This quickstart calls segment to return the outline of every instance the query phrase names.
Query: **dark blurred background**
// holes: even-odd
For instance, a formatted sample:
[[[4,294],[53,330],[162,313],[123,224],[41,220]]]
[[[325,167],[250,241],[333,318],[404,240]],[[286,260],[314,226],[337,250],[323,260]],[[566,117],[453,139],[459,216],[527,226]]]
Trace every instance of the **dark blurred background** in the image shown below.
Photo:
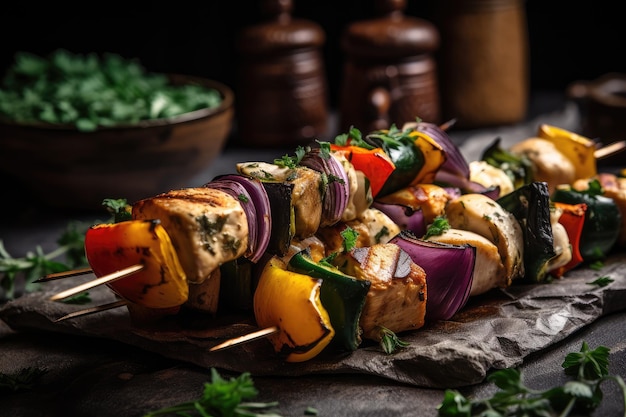
[[[262,20],[258,2],[250,0],[230,0],[164,4],[141,9],[131,6],[110,10],[111,5],[91,4],[89,14],[78,8],[65,9],[56,3],[36,8],[31,2],[4,8],[0,33],[1,45],[0,68],[4,69],[11,65],[15,51],[47,54],[58,48],[64,48],[76,53],[99,52],[114,52],[128,58],[138,58],[149,71],[181,73],[212,78],[236,88],[235,72],[239,58],[234,39],[242,28]],[[525,5],[530,46],[530,77],[532,90],[563,91],[569,83],[578,80],[592,80],[608,72],[626,72],[626,27],[619,2],[604,0],[585,2],[526,0]],[[373,0],[295,0],[293,16],[314,21],[323,28],[327,36],[324,53],[332,104],[336,104],[338,86],[340,82],[343,59],[339,44],[340,34],[350,22],[375,16]],[[405,13],[430,20],[435,0],[409,0]]]

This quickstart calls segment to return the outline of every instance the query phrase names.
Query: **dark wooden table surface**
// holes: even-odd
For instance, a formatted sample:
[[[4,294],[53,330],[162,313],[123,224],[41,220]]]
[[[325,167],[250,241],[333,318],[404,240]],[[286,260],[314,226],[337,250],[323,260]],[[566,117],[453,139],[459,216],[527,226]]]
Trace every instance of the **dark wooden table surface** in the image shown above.
[[[108,416],[123,417],[140,416],[151,410],[199,398],[203,383],[211,380],[207,369],[173,360],[110,340],[70,336],[41,332],[16,332],[0,321],[0,372],[9,374],[26,367],[44,368],[48,370],[34,389],[8,394],[0,392],[0,416]],[[317,375],[302,377],[253,377],[259,392],[258,401],[279,401],[279,412],[285,416],[303,416],[308,407],[316,408],[319,416],[436,416],[445,391],[405,385],[374,376],[347,374],[343,375]],[[528,356],[520,367],[528,386],[544,389],[564,383],[567,379],[560,366],[567,352],[578,351],[584,340],[592,347],[603,345],[610,348],[610,371],[626,378],[626,310],[600,318],[574,334],[540,352]],[[52,248],[60,232],[76,213],[60,213],[36,207],[5,191],[0,236],[10,253],[18,257],[40,245],[45,249]],[[498,135],[503,137],[504,142],[524,139],[536,130],[538,123],[546,121],[565,128],[574,128],[577,121],[571,107],[564,106],[557,96],[535,96],[528,122],[515,126],[450,133],[470,159],[475,158],[483,145]],[[259,160],[281,156],[281,151],[227,148],[217,162],[198,177],[199,182],[231,170],[234,163],[249,160]],[[604,400],[594,416],[622,416],[625,408],[616,386],[606,385]],[[492,384],[484,383],[461,388],[463,394],[479,398],[490,396],[496,389]],[[94,214],[83,214],[87,219]],[[223,376],[235,376],[226,372]]]

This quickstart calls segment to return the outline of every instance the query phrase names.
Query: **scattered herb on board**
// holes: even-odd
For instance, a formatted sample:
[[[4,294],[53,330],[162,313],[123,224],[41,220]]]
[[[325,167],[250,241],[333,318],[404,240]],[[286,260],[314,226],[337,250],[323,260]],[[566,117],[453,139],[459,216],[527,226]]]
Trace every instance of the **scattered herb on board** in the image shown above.
[[[500,390],[488,399],[468,399],[456,390],[446,390],[443,401],[438,407],[438,415],[442,417],[475,417],[540,416],[545,417],[556,416],[563,417],[575,415],[590,415],[599,405],[603,397],[601,386],[604,382],[613,381],[621,388],[623,399],[626,408],[626,385],[620,375],[610,375],[608,367],[609,349],[603,346],[590,350],[586,342],[583,342],[580,351],[567,354],[562,365],[566,374],[573,379],[560,386],[542,391],[533,389],[524,385],[522,373],[518,369],[510,368],[497,371],[487,376],[487,381],[494,383]]]
[[[407,347],[411,344],[402,340],[391,330],[382,326],[379,326],[380,336],[380,345],[383,350],[386,354],[393,354],[399,349]]]
[[[596,279],[590,282],[587,283],[590,285],[595,285],[599,287],[605,287],[614,282],[614,280],[607,276],[603,276]]]
[[[41,246],[37,246],[34,251],[30,251],[20,258],[14,258],[6,249],[2,240],[0,240],[0,287],[5,295],[1,298],[9,300],[16,298],[16,279],[20,276],[24,276],[24,292],[32,292],[38,289],[39,285],[35,281],[45,275],[55,273],[86,266],[87,262],[84,253],[84,236],[88,226],[81,222],[75,221],[69,223],[57,242],[58,246],[52,251],[45,253]],[[58,261],[65,256],[65,262]]]
[[[16,296],[16,281],[19,275],[24,277],[24,292],[29,293],[39,289],[41,285],[34,282],[43,276],[50,274],[88,266],[84,250],[84,239],[89,224],[77,221],[71,221],[67,225],[65,230],[56,242],[58,246],[53,250],[47,253],[39,246],[20,258],[14,258],[6,249],[2,240],[0,238],[0,300],[13,300]],[[102,204],[111,217],[107,222],[112,223],[130,219],[130,206],[126,199],[105,199]],[[82,294],[65,301],[66,303],[81,304],[89,302],[88,294]],[[65,256],[65,262],[59,261]]]
[[[128,59],[113,53],[98,54],[94,53],[82,55],[59,49],[44,57],[23,51],[15,54],[13,65],[5,73],[0,86],[0,117],[14,122],[25,123],[41,122],[55,124],[71,124],[81,131],[93,131],[97,128],[154,119],[166,118],[201,109],[218,107],[223,99],[217,90],[196,84],[173,85],[165,74],[148,72],[136,59]]]
[[[14,374],[10,374],[0,373],[0,391],[7,391],[14,392],[22,390],[29,390],[33,388],[40,377],[47,373],[47,369],[27,367],[20,370]]]
[[[258,392],[249,373],[245,372],[235,378],[225,379],[219,374],[215,368],[211,368],[212,383],[204,383],[204,389],[201,398],[194,401],[186,402],[147,413],[143,417],[152,417],[170,415],[226,417],[282,417],[273,410],[278,406],[277,402],[260,403],[246,401],[257,396]]]

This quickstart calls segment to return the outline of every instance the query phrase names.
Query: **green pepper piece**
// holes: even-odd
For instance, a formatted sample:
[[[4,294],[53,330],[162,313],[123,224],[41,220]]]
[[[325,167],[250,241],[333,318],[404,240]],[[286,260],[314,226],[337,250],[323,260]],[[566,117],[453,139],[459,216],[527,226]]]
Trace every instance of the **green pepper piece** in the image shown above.
[[[515,188],[532,183],[532,164],[526,156],[518,156],[501,147],[501,138],[497,137],[483,152],[481,159],[494,167],[502,169],[509,177],[513,182]]]
[[[333,266],[314,262],[306,248],[292,256],[289,262],[289,268],[296,272],[316,278],[323,279],[320,291],[320,298],[323,305],[329,313],[332,326],[336,332],[332,344],[352,352],[357,349],[361,342],[361,330],[359,324],[360,317],[365,303],[365,298],[372,282],[365,280],[360,280],[345,274]]]
[[[532,282],[543,282],[547,275],[548,261],[557,255],[554,249],[554,239],[552,231],[550,207],[550,196],[547,183],[543,182],[534,182],[523,186],[496,200],[504,209],[513,214],[520,224],[524,235],[524,254],[525,280]]]
[[[387,130],[382,130],[373,132],[366,136],[367,141],[384,150],[395,165],[395,169],[390,175],[384,184],[378,195],[383,196],[403,188],[409,185],[414,180],[421,170],[424,164],[424,156],[421,150],[414,144],[415,138],[410,135],[410,130],[402,131],[393,125]]]
[[[594,180],[590,184],[589,190],[579,192],[568,185],[557,187],[552,196],[552,201],[570,204],[585,203],[587,206],[580,242],[580,252],[585,262],[590,262],[603,260],[613,248],[619,236],[621,221],[621,215],[618,207],[614,200],[601,194],[598,183],[594,187]]]

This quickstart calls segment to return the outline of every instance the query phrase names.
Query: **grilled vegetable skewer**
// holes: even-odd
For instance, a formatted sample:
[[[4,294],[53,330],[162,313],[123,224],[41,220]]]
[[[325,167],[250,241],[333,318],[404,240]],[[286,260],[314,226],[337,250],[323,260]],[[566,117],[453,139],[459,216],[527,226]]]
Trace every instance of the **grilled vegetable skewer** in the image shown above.
[[[263,253],[274,253],[276,258],[263,265],[273,265],[271,271],[291,276],[286,260],[294,257],[294,248],[308,248],[312,238],[321,237],[324,255],[340,252],[341,240],[337,237],[348,228],[361,230],[359,246],[368,253],[398,235],[400,229],[384,212],[373,206],[373,189],[368,177],[362,173],[368,163],[361,161],[363,170],[357,169],[359,151],[346,141],[346,145],[333,145],[331,154],[323,147],[306,153],[294,166],[263,163],[242,163],[237,166],[239,175],[219,177],[202,187],[168,192],[136,203],[133,207],[134,220],[155,218],[166,219],[175,253],[185,255],[187,260],[181,260],[189,291],[189,297],[174,304],[176,308],[185,305],[213,314],[217,312],[221,265],[243,258],[258,263]],[[488,255],[482,258],[497,270],[504,270],[502,280],[494,281],[485,280],[474,292],[478,294],[497,286],[506,286],[523,275],[524,264],[520,262],[520,232],[506,211],[492,211],[500,218],[509,218],[504,225],[488,221],[489,214],[474,207],[472,201],[483,197],[490,200],[490,187],[471,181],[469,166],[458,160],[458,154],[445,152],[446,142],[442,145],[422,130],[442,135],[436,128],[427,124],[418,124],[415,129],[407,132],[380,132],[372,137],[386,141],[389,134],[410,140],[424,153],[434,155],[407,179],[394,178],[392,170],[383,182],[379,181],[376,189],[379,201],[408,187],[420,187],[423,180],[433,181],[442,170],[446,174],[439,177],[462,189],[468,197],[469,211],[477,214],[465,217],[466,208],[454,202],[462,198],[447,192],[444,202],[446,217],[466,218],[465,223],[476,225],[475,232],[488,230],[499,236],[497,248],[500,264]],[[290,361],[308,360],[327,346],[336,334],[329,315],[329,330],[310,344],[311,350],[297,352],[301,345],[291,345]],[[377,339],[376,326],[367,326],[367,317],[382,316],[365,314],[358,326],[368,329],[365,337]],[[281,350],[288,332],[283,328],[269,336]],[[382,157],[378,151],[369,155],[388,166],[395,163]],[[352,350],[360,343],[352,330],[352,341],[347,346]],[[279,228],[273,220],[281,213],[287,215]],[[422,306],[426,306],[426,278],[422,293]],[[413,328],[419,328],[423,320],[412,318]],[[314,316],[325,318],[322,304]],[[260,224],[267,232],[254,234]],[[264,309],[255,314],[262,323]],[[431,213],[426,225],[432,223],[435,214]],[[275,190],[280,198],[267,196]],[[387,182],[390,178],[397,182],[391,187]],[[117,292],[125,299],[125,289]],[[282,240],[271,242],[277,236],[283,236]],[[249,190],[257,190],[252,199]],[[409,330],[400,325],[397,331]],[[278,209],[276,201],[284,201]],[[486,202],[476,206],[487,208]],[[183,198],[184,204],[174,203]],[[466,293],[471,294],[469,282]],[[176,208],[188,204],[184,210]],[[457,229],[470,229],[468,225]],[[268,329],[273,327],[270,319]],[[373,282],[362,278],[362,282]],[[232,211],[222,209],[228,206]]]

